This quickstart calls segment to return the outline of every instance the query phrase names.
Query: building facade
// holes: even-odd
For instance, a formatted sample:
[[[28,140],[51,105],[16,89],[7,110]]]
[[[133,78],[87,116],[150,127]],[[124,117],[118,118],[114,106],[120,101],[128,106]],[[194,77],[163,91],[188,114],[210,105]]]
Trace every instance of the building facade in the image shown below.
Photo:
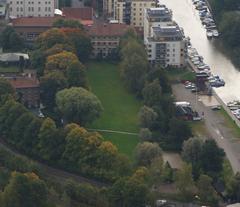
[[[58,0],[13,0],[7,0],[8,8],[10,17],[53,17],[54,15],[55,9],[58,8]]]
[[[158,64],[165,68],[169,66],[174,67],[183,67],[186,65],[187,47],[187,42],[182,29],[175,23],[177,22],[172,21],[172,13],[169,9],[164,6],[160,6],[159,8],[153,8],[145,9],[144,16],[144,43],[147,51],[148,59],[151,64]]]
[[[117,53],[117,51],[120,41],[120,39],[125,33],[129,27],[129,26],[125,24],[113,23],[96,23],[90,27],[89,28],[88,32],[90,36],[93,48],[92,57],[93,58],[106,58],[111,56]]]
[[[144,27],[144,13],[145,9],[152,8],[156,7],[156,1],[154,0],[132,0],[131,7],[131,25],[135,27],[142,28]]]
[[[152,27],[151,32],[152,36],[145,38],[145,44],[147,51],[148,59],[150,63],[154,64],[158,64],[162,66],[163,67],[173,66],[174,67],[184,67],[186,64],[186,47],[187,43],[186,42],[182,31],[179,27],[179,26],[175,24],[172,25],[163,26],[157,27]]]
[[[105,17],[111,17],[113,16],[114,6],[114,0],[103,0],[103,13]]]

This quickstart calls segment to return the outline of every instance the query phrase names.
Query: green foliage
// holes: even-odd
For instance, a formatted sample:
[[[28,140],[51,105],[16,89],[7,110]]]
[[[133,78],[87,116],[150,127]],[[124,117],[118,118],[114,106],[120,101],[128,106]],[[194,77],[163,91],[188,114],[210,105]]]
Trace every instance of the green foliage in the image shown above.
[[[55,124],[54,121],[49,118],[48,118],[44,120],[39,131],[38,138],[39,139],[38,144],[38,148],[40,156],[45,160],[49,161],[58,159],[61,155],[63,152],[64,143],[64,138],[59,132],[57,129]]]
[[[144,106],[140,109],[139,114],[139,123],[142,128],[149,128],[149,129],[153,128],[158,117],[158,115],[152,108],[145,106]]]
[[[199,198],[200,196],[200,201],[201,201],[205,204],[207,204],[213,206],[218,206],[218,198],[214,188],[213,189],[212,182],[212,178],[206,175],[202,174],[202,176],[201,174],[197,183]]]
[[[12,176],[9,183],[4,189],[4,190],[1,194],[1,206],[4,207],[10,207],[8,206],[15,207],[23,206],[26,207],[46,207],[47,205],[47,189],[45,183],[41,180],[34,174],[32,173],[28,173],[24,174],[18,173],[14,172],[16,173],[12,173]]]
[[[77,20],[69,19],[58,18],[60,19],[58,19],[53,23],[53,27],[62,28],[66,27],[69,28],[79,28],[83,29],[83,25]]]
[[[70,63],[67,69],[67,79],[69,87],[82,87],[87,88],[88,86],[88,84],[85,69],[84,65],[83,65],[78,61]]]
[[[224,157],[225,155],[224,150],[218,147],[215,141],[211,139],[212,140],[206,140],[202,148],[201,156],[201,160],[200,160],[203,172],[206,174],[215,177],[213,176],[218,176],[218,175],[222,170]]]
[[[152,106],[157,105],[160,103],[162,95],[162,90],[158,79],[155,79],[153,82],[145,84],[145,87],[144,87],[142,92],[143,96],[144,103],[148,106]]]
[[[43,103],[46,107],[53,108],[55,105],[55,94],[59,91],[67,87],[67,79],[65,78],[63,73],[58,71],[54,71],[46,74],[42,77],[40,79],[41,97],[41,99]]]
[[[139,133],[139,137],[141,140],[142,141],[151,141],[152,137],[152,132],[147,128],[141,128]]]
[[[236,202],[240,202],[240,174],[238,173],[234,176],[233,176],[229,182],[228,184],[227,182],[227,190],[226,190],[228,198],[229,198],[233,201]]]
[[[149,201],[149,191],[147,186],[144,181],[144,177],[141,176],[145,176],[145,169],[138,169],[135,174],[128,178],[124,178],[120,179],[114,183],[114,185],[110,188],[109,197],[110,202],[112,206],[116,206],[133,207],[131,206],[145,207],[146,205]]]
[[[15,94],[15,90],[12,86],[9,81],[4,78],[0,78],[0,97],[3,96],[10,95],[14,96]],[[1,97],[0,99],[1,101]]]
[[[59,109],[62,113],[64,117],[68,121],[79,123],[83,125],[87,123],[90,123],[97,118],[98,118],[103,110],[101,103],[95,95],[81,87],[71,87],[73,88],[65,89],[63,90],[58,92],[56,96],[56,103]]]
[[[178,189],[181,194],[182,198],[188,201],[193,199],[195,187],[194,184],[192,177],[192,169],[190,165],[185,164],[182,169],[177,172],[176,177],[176,184]]]
[[[23,49],[23,41],[16,31],[10,26],[8,26],[1,32],[0,37],[0,44],[3,48],[3,50],[12,51],[17,51]]]
[[[161,156],[162,152],[162,151],[158,144],[157,143],[143,142],[138,144],[135,150],[135,155],[137,164],[141,166],[149,166],[154,159]]]

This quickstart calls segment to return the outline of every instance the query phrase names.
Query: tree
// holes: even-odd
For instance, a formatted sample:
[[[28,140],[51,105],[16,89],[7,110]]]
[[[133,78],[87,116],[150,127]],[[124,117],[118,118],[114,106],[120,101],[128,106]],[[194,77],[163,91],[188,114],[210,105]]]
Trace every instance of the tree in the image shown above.
[[[177,187],[181,194],[183,199],[184,198],[187,201],[192,200],[194,193],[195,189],[194,184],[192,177],[192,170],[191,165],[189,165],[185,164],[182,169],[177,172],[176,177],[176,183]]]
[[[181,120],[175,119],[170,120],[169,127],[169,136],[166,141],[168,145],[171,149],[180,151],[182,147],[183,142],[189,138],[192,134],[191,129],[187,123]]]
[[[236,173],[236,175],[232,177],[229,183],[227,183],[227,196],[232,200],[230,201],[236,202],[240,202],[240,173],[238,173],[240,172]]]
[[[157,143],[143,142],[138,144],[135,150],[135,155],[137,164],[140,165],[145,166],[149,166],[154,159],[162,155],[162,151],[158,144]]]
[[[47,189],[45,183],[41,180],[39,179],[37,175],[33,173],[28,173],[24,174],[13,172],[9,184],[5,187],[3,192],[1,194],[1,206],[4,207],[18,207],[22,206],[27,207],[46,207],[47,205]]]
[[[194,178],[196,178],[198,177],[200,173],[201,163],[201,154],[203,143],[203,142],[200,138],[194,137],[195,138],[191,138],[185,141],[184,141],[182,149],[182,156],[184,160],[192,165],[193,170],[193,174]]]
[[[67,80],[64,76],[62,72],[58,71],[54,71],[46,74],[42,77],[40,79],[41,98],[43,104],[51,109],[55,106],[55,96],[57,92],[67,87]]]
[[[7,79],[3,78],[0,78],[0,97],[6,95],[10,95],[14,96],[15,94],[15,90]]]
[[[151,129],[153,128],[158,117],[158,115],[152,108],[145,106],[144,106],[140,109],[139,114],[139,122],[141,127],[143,128],[147,128]]]
[[[70,64],[67,69],[67,78],[69,87],[82,87],[87,88],[88,85],[87,80],[85,69],[84,65],[83,65],[78,61],[70,63]]]
[[[38,147],[40,156],[45,160],[50,161],[54,161],[57,159],[59,159],[61,154],[62,154],[61,150],[63,145],[63,137],[60,136],[60,133],[56,133],[58,132],[54,121],[49,118],[48,118],[44,120],[41,126],[38,136]]]
[[[141,128],[139,134],[140,139],[143,141],[150,141],[152,138],[152,132],[147,128]]]
[[[16,32],[12,26],[8,26],[1,32],[0,37],[0,44],[3,48],[5,50],[10,50],[15,51],[19,50],[23,48],[23,41],[21,37]]]
[[[142,89],[144,84],[144,77],[148,69],[148,63],[146,59],[144,59],[139,55],[135,53],[124,59],[121,64],[121,77],[122,77],[125,84],[129,90],[139,95],[140,95]]]
[[[63,90],[58,92],[56,96],[56,103],[59,109],[62,113],[65,118],[69,121],[75,122],[84,125],[91,122],[100,116],[100,115],[103,110],[101,103],[97,97],[95,95],[88,91],[80,87],[71,87],[73,88],[65,89]]]
[[[204,173],[211,176],[217,176],[222,170],[224,157],[225,155],[224,150],[218,147],[215,141],[215,140],[210,139],[212,140],[206,140],[204,144],[203,145],[200,158],[201,162],[201,167]]]
[[[213,206],[218,206],[218,199],[215,191],[212,185],[212,178],[206,175],[202,174],[202,176],[201,174],[197,183],[198,191],[200,199],[200,200],[206,204]]]
[[[61,29],[54,28],[49,30],[48,30],[45,32],[41,33],[36,41],[36,45],[38,49],[42,48],[40,49],[46,50],[53,47],[54,45],[59,44],[66,44],[67,41],[66,36],[63,31],[59,30]]]
[[[71,45],[75,47],[76,51],[76,54],[81,62],[86,62],[88,59],[92,51],[92,47],[91,40],[84,30],[83,29],[75,28],[65,28],[61,29],[65,34],[67,37],[68,41]]]
[[[58,19],[53,23],[53,27],[62,28],[78,28],[83,29],[83,25],[77,20],[69,19],[58,18],[60,19]]]
[[[149,83],[147,83],[143,89],[142,93],[143,95],[144,104],[145,104],[150,107],[155,105],[159,105],[159,104],[161,100],[162,94],[162,90],[160,85],[159,80],[155,79],[153,82]]]
[[[163,178],[164,164],[163,158],[160,156],[152,160],[152,162],[149,169],[150,177],[149,175],[152,184],[156,185],[163,181]]]
[[[59,53],[58,53],[47,57],[46,68],[46,70],[53,71],[59,71],[66,72],[69,65],[75,62],[78,62],[78,59],[76,55],[70,52],[64,51]]]

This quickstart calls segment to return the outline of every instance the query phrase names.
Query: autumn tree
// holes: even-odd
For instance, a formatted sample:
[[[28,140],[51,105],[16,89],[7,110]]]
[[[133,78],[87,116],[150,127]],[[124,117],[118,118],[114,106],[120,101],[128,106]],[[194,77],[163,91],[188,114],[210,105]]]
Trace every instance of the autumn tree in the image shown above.
[[[15,172],[13,172],[10,181],[1,194],[1,206],[4,207],[17,207],[21,206],[28,207],[45,207],[48,205],[47,190],[46,184],[41,180],[39,178],[36,174],[32,173],[27,173],[23,174]]]
[[[54,29],[47,30],[46,32],[41,33],[36,41],[36,45],[38,49],[41,48],[45,50],[53,47],[54,45],[59,44],[65,44],[67,40],[66,41],[66,36],[64,32],[56,28],[52,28]]]
[[[59,71],[66,72],[69,65],[73,63],[78,61],[78,59],[76,55],[70,52],[64,51],[59,53],[58,53],[47,57],[46,66],[46,70],[51,71]]]
[[[58,92],[56,96],[56,104],[66,120],[69,121],[75,122],[84,125],[91,122],[100,116],[100,115],[103,110],[101,103],[97,97],[93,94],[85,89],[80,87],[71,87],[73,88],[65,89],[63,90]]]

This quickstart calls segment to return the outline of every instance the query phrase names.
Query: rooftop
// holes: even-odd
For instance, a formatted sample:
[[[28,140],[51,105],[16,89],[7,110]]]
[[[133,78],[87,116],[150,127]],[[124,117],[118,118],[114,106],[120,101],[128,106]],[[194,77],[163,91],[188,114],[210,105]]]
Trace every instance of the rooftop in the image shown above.
[[[41,27],[52,27],[53,23],[60,17],[19,17],[21,18],[12,19],[12,21],[11,22],[14,27],[32,27],[36,26]]]
[[[153,18],[155,22],[156,21],[171,21],[172,19],[172,11],[167,8],[167,7],[163,5],[163,6],[156,8],[150,8],[146,9],[147,14],[148,18]]]
[[[32,88],[36,88],[39,87],[39,81],[34,77],[26,77],[22,76],[24,77],[20,77],[8,78],[8,79],[12,86],[16,89]]]
[[[64,17],[72,19],[87,20],[93,20],[93,8],[89,7],[75,8],[68,7],[64,7],[63,9],[62,7],[62,12],[63,16],[66,16]]]
[[[166,26],[152,27],[154,36],[157,37],[177,37],[182,38],[184,36],[182,31],[178,25],[173,25],[169,26]]]
[[[115,23],[111,23],[95,22],[96,23],[89,27],[88,31],[91,36],[122,36],[129,27],[129,26],[125,24]]]

